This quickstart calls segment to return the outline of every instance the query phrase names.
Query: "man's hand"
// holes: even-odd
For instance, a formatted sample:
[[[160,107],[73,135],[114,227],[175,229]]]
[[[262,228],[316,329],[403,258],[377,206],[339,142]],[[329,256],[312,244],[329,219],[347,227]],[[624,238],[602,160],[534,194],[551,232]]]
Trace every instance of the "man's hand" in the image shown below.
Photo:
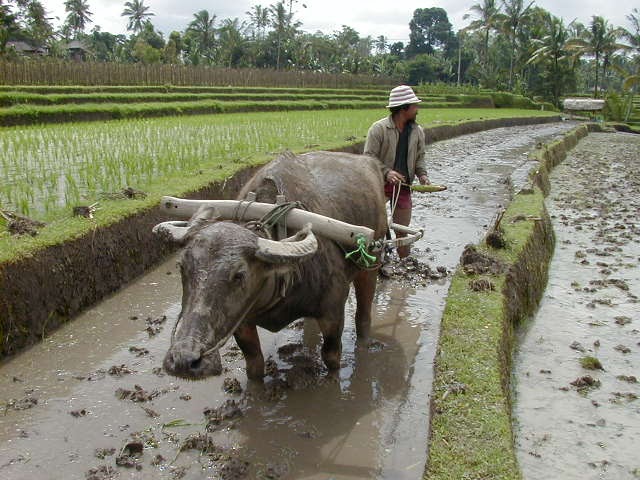
[[[419,179],[420,184],[425,185],[430,185],[431,183],[427,176],[428,175],[421,175],[420,174]]]
[[[398,172],[394,170],[389,170],[386,175],[386,181],[394,184],[405,183],[405,177],[401,174]]]

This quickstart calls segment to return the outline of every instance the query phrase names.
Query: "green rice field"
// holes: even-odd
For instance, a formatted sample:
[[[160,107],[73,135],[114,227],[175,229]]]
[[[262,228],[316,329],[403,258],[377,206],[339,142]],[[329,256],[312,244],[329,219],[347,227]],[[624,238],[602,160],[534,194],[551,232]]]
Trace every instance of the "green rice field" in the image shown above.
[[[91,224],[107,224],[141,209],[157,204],[162,195],[180,195],[197,190],[214,181],[221,180],[248,166],[262,164],[283,150],[298,152],[337,148],[364,141],[369,125],[388,113],[382,109],[245,113],[218,115],[207,115],[99,122],[53,124],[37,126],[0,128],[0,174],[3,181],[0,185],[0,210],[18,213],[51,224],[35,238],[10,236],[0,217],[0,257],[8,258],[86,231],[86,219],[71,216],[73,207],[91,205],[97,202],[100,209]],[[422,108],[418,120],[424,126],[497,118],[548,116],[551,112],[509,109],[450,109]],[[120,192],[127,187],[146,192],[146,198],[125,199]]]

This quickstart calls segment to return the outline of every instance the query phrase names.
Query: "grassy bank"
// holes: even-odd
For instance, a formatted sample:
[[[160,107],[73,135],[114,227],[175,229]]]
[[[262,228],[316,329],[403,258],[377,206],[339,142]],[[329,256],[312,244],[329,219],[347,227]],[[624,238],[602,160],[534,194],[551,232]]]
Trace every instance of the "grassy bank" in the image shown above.
[[[515,196],[499,224],[506,248],[497,249],[481,244],[476,247],[481,257],[500,264],[499,273],[487,274],[475,273],[461,265],[453,277],[443,317],[436,361],[428,464],[424,476],[431,480],[490,479],[521,479],[516,458],[512,433],[510,387],[511,357],[514,340],[513,332],[516,324],[535,313],[546,284],[548,266],[554,247],[552,227],[544,205],[544,185],[548,183],[548,173],[587,132],[586,127],[580,127],[559,140],[536,151],[533,155],[541,163],[532,173],[532,185]],[[462,263],[469,262],[473,257],[463,255]]]

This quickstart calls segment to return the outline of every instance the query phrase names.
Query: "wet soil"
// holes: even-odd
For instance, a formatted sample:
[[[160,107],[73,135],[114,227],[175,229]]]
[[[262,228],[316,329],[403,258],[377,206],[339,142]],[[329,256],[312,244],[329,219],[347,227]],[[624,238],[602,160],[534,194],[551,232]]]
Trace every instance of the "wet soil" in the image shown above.
[[[632,479],[640,477],[640,460],[637,454],[640,443],[640,388],[634,380],[640,370],[640,247],[640,175],[638,171],[640,152],[640,139],[637,135],[593,133],[581,141],[551,176],[552,189],[547,204],[556,234],[556,251],[550,266],[549,281],[538,314],[522,331],[515,363],[515,419],[519,461],[526,479]]]
[[[222,351],[224,374],[196,383],[167,376],[160,367],[180,306],[180,278],[173,258],[68,324],[40,343],[0,366],[0,402],[8,406],[0,417],[0,477],[15,479],[47,479],[52,470],[68,478],[218,478],[321,479],[422,478],[426,457],[433,361],[449,278],[466,244],[479,242],[495,215],[511,198],[511,174],[531,165],[525,154],[537,143],[550,140],[573,127],[566,123],[492,130],[430,145],[431,180],[450,186],[446,193],[414,195],[414,224],[426,227],[425,237],[413,248],[413,259],[393,264],[390,277],[381,279],[376,295],[372,339],[367,345],[356,345],[353,318],[355,303],[353,296],[347,301],[342,364],[338,374],[328,374],[320,359],[320,333],[313,321],[300,320],[275,335],[260,331],[268,374],[263,385],[246,382],[243,357],[232,340]],[[30,405],[28,409],[15,409],[8,405]]]

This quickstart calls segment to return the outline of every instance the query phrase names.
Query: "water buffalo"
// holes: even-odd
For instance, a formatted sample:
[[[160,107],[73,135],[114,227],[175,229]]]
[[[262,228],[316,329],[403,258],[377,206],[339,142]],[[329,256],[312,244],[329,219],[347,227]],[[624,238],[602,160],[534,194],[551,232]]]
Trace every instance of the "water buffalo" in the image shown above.
[[[322,360],[331,371],[340,367],[341,343],[344,321],[344,308],[351,282],[355,287],[357,305],[355,321],[358,338],[367,338],[370,329],[371,307],[376,285],[376,272],[359,269],[353,262],[345,259],[345,247],[320,235],[315,235],[309,226],[286,240],[269,240],[241,222],[218,220],[214,209],[203,209],[184,227],[170,230],[156,229],[185,246],[180,262],[183,290],[182,309],[171,345],[164,359],[164,367],[171,374],[192,380],[222,373],[219,348],[233,335],[245,358],[247,375],[253,380],[264,377],[264,361],[256,326],[275,332],[302,317],[315,318],[323,335]],[[259,170],[237,196],[243,200],[249,192],[256,192],[256,202],[275,203],[277,194],[283,194],[287,201],[300,201],[310,211],[349,223],[367,226],[375,231],[375,238],[383,237],[387,227],[382,173],[377,160],[367,156],[332,152],[314,152],[301,155],[283,154]]]

